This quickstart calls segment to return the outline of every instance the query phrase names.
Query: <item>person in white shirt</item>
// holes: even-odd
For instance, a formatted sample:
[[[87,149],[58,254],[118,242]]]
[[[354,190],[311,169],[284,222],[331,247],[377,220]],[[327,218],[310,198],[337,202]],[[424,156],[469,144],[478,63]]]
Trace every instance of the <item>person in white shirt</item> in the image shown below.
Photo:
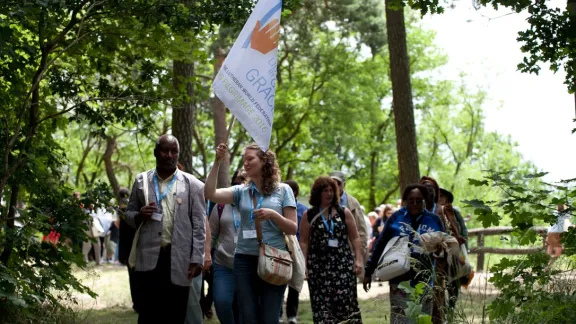
[[[550,226],[546,240],[547,242],[547,253],[552,256],[556,258],[562,254],[563,248],[561,241],[561,234],[568,229],[571,224],[570,220],[571,216],[570,212],[567,210],[567,206],[563,204],[559,204],[556,211],[554,211],[554,214],[557,218],[557,223]]]

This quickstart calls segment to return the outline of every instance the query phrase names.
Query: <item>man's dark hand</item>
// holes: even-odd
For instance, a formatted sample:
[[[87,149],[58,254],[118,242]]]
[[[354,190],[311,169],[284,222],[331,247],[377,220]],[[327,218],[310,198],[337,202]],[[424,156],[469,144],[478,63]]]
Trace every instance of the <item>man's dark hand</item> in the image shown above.
[[[188,275],[188,279],[191,279],[196,277],[201,274],[203,269],[203,265],[201,264],[191,263],[189,266]]]
[[[152,217],[153,213],[157,210],[157,206],[156,202],[152,202],[147,205],[143,206],[140,211],[139,216],[140,216],[142,220],[148,220]]]
[[[363,287],[366,292],[370,291],[372,279],[371,276],[365,276],[363,282]]]

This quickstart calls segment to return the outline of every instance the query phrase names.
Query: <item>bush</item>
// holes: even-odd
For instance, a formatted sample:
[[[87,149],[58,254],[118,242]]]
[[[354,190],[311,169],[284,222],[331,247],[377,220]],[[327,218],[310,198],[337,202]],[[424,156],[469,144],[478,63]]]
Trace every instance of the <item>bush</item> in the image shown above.
[[[62,301],[74,301],[72,295],[74,291],[96,296],[73,275],[72,266],[75,264],[82,268],[86,265],[81,250],[81,244],[89,239],[87,235],[89,215],[80,208],[80,202],[72,197],[72,191],[65,187],[60,187],[55,184],[48,184],[43,188],[36,188],[36,195],[32,197],[27,208],[18,210],[19,215],[17,219],[22,225],[11,229],[6,227],[0,234],[0,246],[11,250],[6,264],[0,263],[0,322],[36,322],[40,313],[43,319],[51,314],[66,314],[70,313]],[[87,205],[104,206],[112,197],[111,192],[105,184],[98,184],[88,190],[83,203]]]
[[[552,259],[548,254],[541,252],[515,258],[503,258],[489,270],[494,275],[490,280],[501,293],[490,305],[488,309],[491,320],[495,323],[576,323],[576,302],[574,273],[576,269],[568,257],[576,252],[576,228],[570,228],[562,237],[564,256],[557,260]],[[573,215],[574,207],[570,200],[576,196],[576,190],[573,185],[576,179],[564,181],[557,184],[549,184],[540,179],[547,173],[524,176],[521,180],[510,172],[491,172],[482,180],[469,180],[472,185],[493,187],[501,192],[502,198],[498,201],[487,201],[477,200],[466,202],[475,208],[475,213],[485,226],[497,225],[505,217],[509,218],[514,229],[513,235],[521,245],[531,245],[537,241],[538,236],[532,227],[538,224],[555,224],[557,219],[554,213],[558,204],[568,205],[567,213]]]

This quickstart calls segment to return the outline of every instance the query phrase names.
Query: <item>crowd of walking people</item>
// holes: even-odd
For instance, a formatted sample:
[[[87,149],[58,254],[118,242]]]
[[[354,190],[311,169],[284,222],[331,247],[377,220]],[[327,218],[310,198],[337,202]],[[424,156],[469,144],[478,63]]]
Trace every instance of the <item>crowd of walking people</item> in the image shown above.
[[[231,187],[217,187],[220,162],[228,152],[224,143],[217,147],[214,164],[206,179],[196,179],[178,164],[179,144],[175,136],[163,135],[157,140],[154,152],[157,167],[137,175],[131,191],[121,190],[124,198],[111,221],[119,230],[117,260],[128,267],[133,308],[138,314],[138,323],[202,323],[204,317],[211,318],[215,315],[222,324],[280,323],[285,314],[288,323],[297,323],[300,286],[291,284],[298,273],[300,252],[309,291],[314,323],[363,323],[357,296],[357,284],[360,280],[367,291],[382,270],[381,259],[388,253],[390,242],[402,236],[410,244],[409,257],[413,261],[407,270],[390,279],[391,323],[412,323],[404,312],[409,296],[399,286],[400,282],[409,281],[412,286],[421,281],[450,292],[448,301],[434,291],[430,290],[429,313],[442,319],[446,307],[453,307],[462,280],[450,274],[448,254],[441,254],[436,245],[433,250],[417,247],[428,241],[426,234],[443,232],[442,241],[451,238],[458,244],[467,244],[466,225],[457,208],[452,207],[453,194],[439,187],[434,179],[424,176],[419,183],[405,188],[396,206],[382,205],[367,214],[360,204],[346,189],[346,174],[340,171],[333,171],[327,176],[318,176],[309,190],[308,207],[297,199],[303,190],[294,179],[282,181],[276,156],[271,150],[263,151],[255,144],[243,148],[243,168],[233,176]],[[298,241],[290,250],[290,238]]]

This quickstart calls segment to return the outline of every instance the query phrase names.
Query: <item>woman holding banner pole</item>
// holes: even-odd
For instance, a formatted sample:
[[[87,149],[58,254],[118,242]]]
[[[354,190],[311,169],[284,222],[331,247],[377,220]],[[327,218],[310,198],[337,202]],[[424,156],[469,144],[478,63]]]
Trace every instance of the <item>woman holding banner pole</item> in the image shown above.
[[[279,322],[278,315],[281,309],[286,285],[277,286],[263,280],[257,275],[259,247],[257,237],[256,224],[260,224],[263,243],[281,250],[287,251],[284,234],[295,235],[297,231],[296,216],[296,204],[293,192],[289,186],[280,182],[280,173],[275,154],[269,150],[264,152],[255,143],[244,148],[243,165],[247,180],[245,184],[224,188],[216,189],[218,171],[220,162],[227,152],[226,144],[220,144],[217,148],[214,165],[208,176],[205,186],[205,198],[220,204],[235,204],[240,212],[241,220],[237,240],[234,262],[234,273],[241,318],[244,324],[255,324],[259,323],[270,324]]]

